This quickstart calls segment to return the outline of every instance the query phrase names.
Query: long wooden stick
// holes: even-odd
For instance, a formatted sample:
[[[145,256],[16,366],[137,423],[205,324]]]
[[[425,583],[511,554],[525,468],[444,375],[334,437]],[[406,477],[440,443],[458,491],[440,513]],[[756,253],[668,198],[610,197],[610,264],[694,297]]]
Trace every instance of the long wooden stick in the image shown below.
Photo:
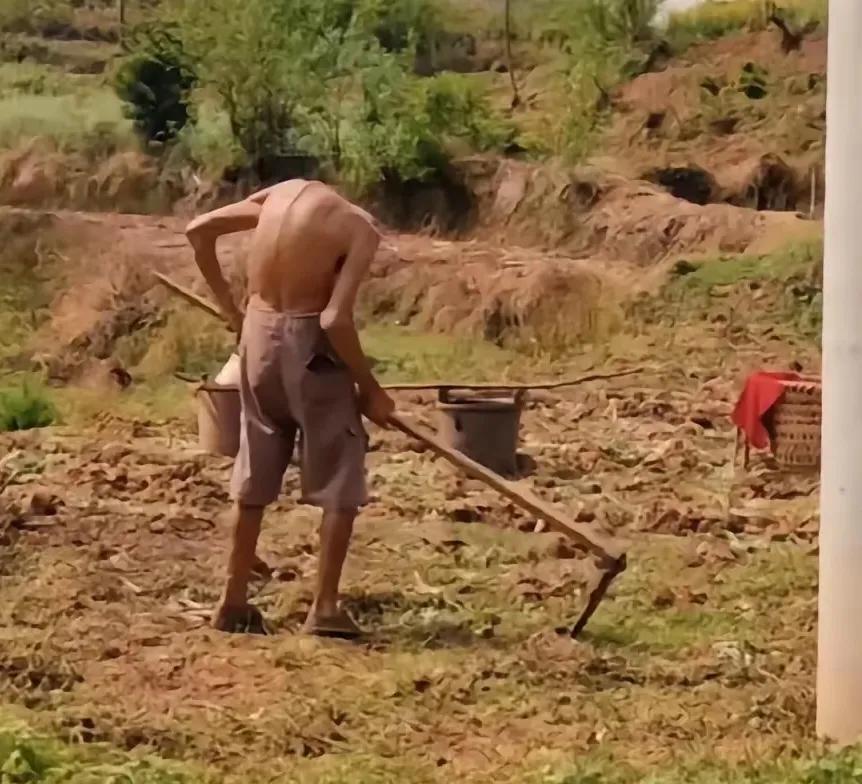
[[[607,565],[619,563],[624,557],[624,550],[617,544],[585,525],[569,519],[528,490],[509,481],[458,451],[450,448],[434,435],[413,424],[398,414],[391,414],[390,423],[400,431],[426,444],[433,452],[461,469],[470,476],[488,485],[527,511],[546,521],[549,528],[572,539],[583,548],[596,555]]]
[[[231,329],[223,315],[216,305],[166,276],[156,271],[152,272],[160,282],[194,306],[199,308],[221,320]]]
[[[593,373],[551,382],[488,383],[490,382],[474,383],[432,382],[410,383],[397,383],[384,385],[384,389],[396,391],[402,391],[467,389],[472,390],[499,390],[503,391],[526,390],[545,390],[577,385],[597,380],[605,380],[633,375],[645,372],[649,368],[637,367],[624,370],[604,373]]]

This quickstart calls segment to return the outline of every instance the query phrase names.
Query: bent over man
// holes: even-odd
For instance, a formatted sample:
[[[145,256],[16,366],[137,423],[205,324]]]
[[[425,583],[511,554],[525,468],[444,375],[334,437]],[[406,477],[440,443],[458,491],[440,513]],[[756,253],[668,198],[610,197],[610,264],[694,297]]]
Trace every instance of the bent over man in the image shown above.
[[[352,316],[357,292],[377,249],[380,238],[369,215],[322,183],[293,179],[260,192],[239,203],[212,211],[192,221],[186,231],[199,267],[229,323],[240,333],[241,438],[231,483],[234,531],[226,585],[212,623],[218,630],[264,632],[262,614],[248,602],[247,589],[252,570],[261,563],[255,554],[264,508],[277,498],[299,434],[302,500],[323,510],[316,594],[304,628],[309,632],[329,636],[357,637],[359,629],[339,604],[339,583],[357,511],[367,500],[364,460],[368,442],[359,413],[384,428],[395,405],[374,378],[360,344]],[[247,265],[248,301],[245,317],[232,297],[215,252],[218,236],[254,229]]]

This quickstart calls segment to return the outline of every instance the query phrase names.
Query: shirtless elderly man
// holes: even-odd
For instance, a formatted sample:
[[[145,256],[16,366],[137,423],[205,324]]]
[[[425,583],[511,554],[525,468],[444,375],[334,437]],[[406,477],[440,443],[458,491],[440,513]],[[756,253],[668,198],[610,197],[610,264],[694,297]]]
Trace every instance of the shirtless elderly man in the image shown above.
[[[306,622],[305,631],[322,635],[354,637],[360,630],[339,604],[339,584],[357,510],[367,502],[364,461],[368,442],[359,413],[384,428],[395,404],[375,380],[361,347],[352,316],[357,292],[375,254],[380,238],[369,215],[320,182],[292,180],[262,191],[241,202],[208,213],[191,222],[186,231],[200,269],[228,321],[241,336],[241,443],[231,482],[234,530],[226,587],[212,624],[219,630],[264,632],[262,614],[247,601],[247,586],[253,570],[261,563],[255,554],[264,508],[277,499],[299,433],[303,502],[323,509],[316,596]],[[221,235],[255,229],[247,262],[248,302],[245,317],[233,299],[216,255],[216,241]]]

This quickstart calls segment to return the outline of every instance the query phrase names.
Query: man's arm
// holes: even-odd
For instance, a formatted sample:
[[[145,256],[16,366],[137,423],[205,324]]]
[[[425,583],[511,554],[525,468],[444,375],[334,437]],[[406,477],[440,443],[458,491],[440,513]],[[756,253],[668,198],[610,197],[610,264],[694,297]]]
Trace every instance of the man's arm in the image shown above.
[[[350,238],[348,249],[341,269],[336,279],[328,305],[321,315],[321,324],[335,350],[348,367],[362,395],[376,385],[369,365],[361,348],[354,321],[354,309],[358,290],[369,269],[379,243],[379,236],[364,219],[351,214],[345,221]]]
[[[344,263],[337,277],[329,303],[321,315],[320,322],[338,356],[344,361],[358,387],[364,413],[377,424],[386,427],[388,416],[394,408],[392,402],[376,381],[361,346],[354,321],[354,308],[359,287],[366,275],[380,242],[380,236],[367,220],[353,213],[345,220],[350,240]]]
[[[242,314],[234,301],[228,284],[224,277],[216,252],[216,243],[218,238],[224,235],[256,228],[261,212],[265,195],[261,201],[252,201],[252,197],[241,202],[217,209],[196,218],[186,228],[186,235],[195,252],[195,260],[202,274],[213,293],[225,317],[237,333],[241,331]]]

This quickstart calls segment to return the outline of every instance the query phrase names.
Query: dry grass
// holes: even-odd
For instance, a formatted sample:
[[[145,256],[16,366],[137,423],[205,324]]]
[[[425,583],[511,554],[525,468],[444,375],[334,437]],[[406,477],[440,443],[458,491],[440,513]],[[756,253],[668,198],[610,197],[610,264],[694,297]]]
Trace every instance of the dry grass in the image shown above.
[[[615,305],[600,277],[570,264],[542,265],[521,272],[509,270],[487,271],[473,270],[462,279],[436,280],[420,280],[414,273],[400,308],[393,314],[397,324],[408,324],[414,328],[444,334],[456,333],[476,342],[487,341],[492,344],[530,353],[562,354],[577,346],[602,339],[615,324]],[[370,298],[369,306],[383,312],[385,300]],[[385,283],[390,294],[398,290],[399,278]]]

